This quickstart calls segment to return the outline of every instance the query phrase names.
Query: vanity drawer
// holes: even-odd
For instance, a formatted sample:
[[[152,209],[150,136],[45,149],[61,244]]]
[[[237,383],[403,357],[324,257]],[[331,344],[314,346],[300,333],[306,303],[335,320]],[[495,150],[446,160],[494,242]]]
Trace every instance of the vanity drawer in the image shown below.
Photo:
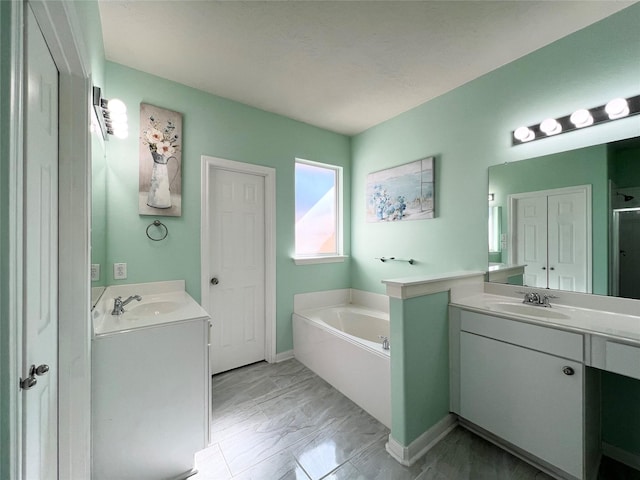
[[[547,353],[574,360],[580,362],[584,361],[583,335],[579,334],[512,320],[461,310],[461,330]]]

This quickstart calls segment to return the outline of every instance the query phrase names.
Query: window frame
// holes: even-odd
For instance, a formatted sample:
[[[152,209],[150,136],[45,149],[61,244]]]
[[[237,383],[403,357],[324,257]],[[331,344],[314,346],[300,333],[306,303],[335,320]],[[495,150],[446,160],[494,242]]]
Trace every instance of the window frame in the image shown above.
[[[296,253],[296,237],[295,218],[294,221],[294,253],[292,257],[296,265],[343,262],[348,257],[344,255],[343,232],[344,228],[343,213],[344,204],[343,199],[344,194],[343,181],[343,167],[315,161],[308,160],[296,157],[294,164],[294,212],[295,210],[296,179],[295,170],[296,164],[302,164],[334,171],[336,178],[336,193],[335,197],[336,223],[335,227],[336,245],[336,252],[329,253],[303,254]]]

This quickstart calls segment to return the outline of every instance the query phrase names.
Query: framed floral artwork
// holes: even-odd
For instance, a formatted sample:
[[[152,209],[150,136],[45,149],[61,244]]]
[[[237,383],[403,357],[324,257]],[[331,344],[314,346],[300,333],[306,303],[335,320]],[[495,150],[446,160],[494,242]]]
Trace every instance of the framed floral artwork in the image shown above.
[[[140,108],[139,172],[139,214],[143,215],[164,216],[181,216],[181,177],[182,163],[181,159],[182,145],[182,117],[180,113],[147,104],[141,103]]]
[[[367,177],[366,193],[367,203],[366,217],[368,222],[389,222],[411,220],[432,219],[435,215],[435,157],[428,157],[423,159],[391,168],[371,173]]]

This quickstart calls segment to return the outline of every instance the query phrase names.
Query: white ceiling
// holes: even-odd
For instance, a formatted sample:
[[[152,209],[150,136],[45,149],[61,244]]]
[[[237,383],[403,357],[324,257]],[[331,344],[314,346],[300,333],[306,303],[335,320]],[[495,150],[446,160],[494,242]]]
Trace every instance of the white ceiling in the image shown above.
[[[99,0],[106,59],[208,92],[343,134],[353,135],[427,101],[631,5],[631,1],[366,1],[210,1]]]

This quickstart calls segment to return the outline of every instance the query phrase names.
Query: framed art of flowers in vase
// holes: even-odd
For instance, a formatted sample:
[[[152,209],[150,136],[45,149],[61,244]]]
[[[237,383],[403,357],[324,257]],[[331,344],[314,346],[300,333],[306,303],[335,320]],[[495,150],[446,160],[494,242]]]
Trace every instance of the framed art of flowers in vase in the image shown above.
[[[140,108],[139,176],[139,214],[143,215],[164,216],[181,216],[181,171],[182,117],[180,113],[147,104],[141,103]]]

